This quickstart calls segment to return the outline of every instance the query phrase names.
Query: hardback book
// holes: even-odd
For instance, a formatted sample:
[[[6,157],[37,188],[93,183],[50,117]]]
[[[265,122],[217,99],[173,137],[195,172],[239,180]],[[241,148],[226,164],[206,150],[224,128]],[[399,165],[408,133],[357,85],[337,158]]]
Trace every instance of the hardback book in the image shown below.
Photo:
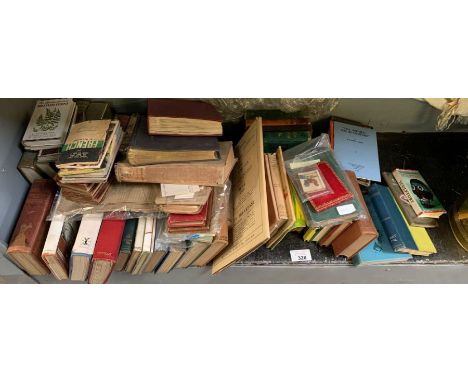
[[[468,219],[460,219],[458,216],[458,209],[456,203],[452,208],[449,214],[449,223],[453,234],[455,238],[462,248],[466,251],[468,251]]]
[[[49,273],[49,269],[43,261],[41,257],[42,251],[48,232],[49,224],[46,220],[52,205],[57,190],[55,182],[49,179],[41,179],[33,182],[25,201],[14,231],[6,254],[27,273],[32,276],[45,275]]]
[[[113,114],[110,106],[108,102],[102,102],[94,101],[89,103],[84,112],[85,114],[85,119],[89,121],[90,120],[95,120],[112,119]]]
[[[137,113],[134,113],[129,116],[128,120],[124,125],[122,121],[122,116],[116,115],[116,118],[118,118],[122,126],[124,133],[121,146],[120,145],[119,152],[123,154],[127,152],[132,139],[135,133],[135,131],[140,122],[140,118],[146,118],[141,116]]]
[[[46,148],[59,147],[64,142],[75,114],[76,106],[75,102],[71,99],[51,99],[49,100],[40,100],[36,102],[36,105],[22,140],[23,145],[30,150],[38,150]]]
[[[186,248],[182,246],[171,246],[168,254],[159,267],[157,268],[156,273],[167,273],[171,271],[184,254],[186,250]]]
[[[311,131],[311,123],[309,118],[306,118],[302,112],[296,112],[290,113],[279,110],[247,110],[244,116],[246,127],[250,127],[257,117],[262,117],[262,125],[264,132],[273,131],[292,130],[296,130],[300,127],[304,131],[308,130]]]
[[[148,99],[148,130],[149,134],[158,135],[206,136],[218,136],[222,135],[222,117],[213,105],[205,102],[179,99]]]
[[[37,161],[37,151],[24,151],[20,160],[17,167],[21,173],[29,183],[33,183],[35,180],[40,179],[46,178],[40,169],[38,169],[36,165]]]
[[[322,227],[312,238],[311,241],[316,242],[318,242],[335,226],[332,224]]]
[[[414,227],[409,224],[404,215],[402,211],[398,205],[395,200],[396,205],[415,243],[417,248],[418,249],[410,253],[414,255],[424,256],[428,256],[437,252],[437,251],[425,228],[423,227]]]
[[[89,203],[94,204],[99,204],[103,199],[110,187],[111,182],[97,183],[62,183],[59,179],[57,182],[61,189],[62,196],[67,199],[76,203],[85,204]]]
[[[199,240],[193,241],[190,246],[182,257],[176,265],[176,268],[187,268],[210,247],[213,237],[211,240],[203,241]]]
[[[257,118],[243,135],[236,147],[236,154],[239,159],[239,165],[235,168],[232,178],[232,203],[233,207],[232,218],[232,238],[227,248],[213,261],[212,273],[218,273],[238,260],[246,256],[268,241],[270,237],[266,189],[263,144],[263,134],[261,118]]]
[[[229,243],[229,228],[226,220],[221,223],[219,232],[216,234],[212,243],[191,265],[201,267],[205,266],[215,259],[227,246]]]
[[[143,239],[143,245],[142,250],[136,261],[135,265],[132,271],[132,275],[142,274],[144,269],[145,268],[153,253],[155,232],[157,219],[152,216],[147,216],[146,219],[145,229]]]
[[[211,213],[212,196],[208,201],[203,207],[200,213],[194,214],[169,214],[167,221],[168,230],[172,230],[174,228],[204,227],[207,226]]]
[[[269,162],[269,159],[267,154],[264,155],[265,170],[266,192],[267,198],[267,202],[269,225],[270,237],[277,231],[280,226],[284,221],[279,217],[278,207],[275,199],[275,195],[273,186],[271,170]]]
[[[278,171],[280,185],[280,189],[284,202],[284,209],[286,220],[282,226],[277,231],[274,235],[272,235],[266,245],[267,248],[273,249],[291,230],[295,228],[296,218],[295,210],[287,175],[281,147],[279,147],[276,152],[276,153],[271,156],[272,159],[271,164],[275,167],[275,161]]]
[[[344,256],[348,258],[352,258],[355,255],[372,241],[377,238],[378,233],[368,210],[355,175],[354,172],[348,170],[346,172],[349,179],[354,188],[355,192],[363,207],[362,216],[361,218],[355,221],[336,238],[331,243],[335,256]]]
[[[127,157],[130,164],[134,166],[139,166],[163,163],[180,162],[203,161],[214,160],[219,159],[219,152],[220,150],[219,143],[216,137],[186,136],[157,136],[149,135],[145,118],[141,118],[139,125],[136,130],[128,150]]]
[[[99,284],[107,282],[111,274],[117,260],[125,224],[125,220],[115,219],[103,219],[95,246],[92,259],[90,272],[88,282],[91,284]]]
[[[356,177],[372,181],[381,182],[376,130],[370,127],[365,127],[334,120],[332,118],[330,130],[333,131],[333,146],[335,155],[345,170],[355,171]]]
[[[351,225],[352,221],[348,221],[334,226],[322,237],[320,239],[318,242],[320,246],[324,246],[326,247],[330,246],[333,241],[334,240],[347,228]]]
[[[430,228],[437,227],[438,225],[437,219],[431,218],[418,217],[416,214],[409,201],[396,180],[393,175],[389,172],[383,172],[382,175],[392,194],[398,205],[402,211],[406,219],[411,226],[420,227]]]
[[[56,279],[60,280],[64,280],[68,279],[70,250],[76,236],[76,224],[71,225],[70,222],[65,222],[65,218],[64,215],[55,215],[52,219],[46,240],[43,248],[41,257],[49,268]]]
[[[355,256],[352,259],[354,265],[373,264],[378,264],[400,262],[406,261],[412,257],[410,254],[394,251],[389,239],[371,200],[367,195],[363,195],[370,215],[378,232],[378,237],[375,239],[365,247]]]
[[[411,253],[418,250],[413,238],[408,228],[388,187],[374,183],[369,190],[370,201],[372,202],[386,233],[389,238],[394,251],[399,252]]]
[[[138,219],[136,218],[134,219],[130,219],[126,220],[124,231],[117,261],[115,267],[115,271],[123,271],[133,250],[133,246],[137,229],[138,223]]]
[[[127,162],[120,162],[116,164],[115,169],[116,178],[120,182],[149,183],[184,184],[189,184],[203,186],[215,186],[220,187],[224,185],[229,177],[236,162],[232,146],[232,142],[220,142],[220,159],[207,161],[197,161],[182,163],[171,163],[140,166],[132,166]]]
[[[395,169],[392,173],[416,214],[416,216],[421,217],[438,218],[446,212],[439,200],[422,176],[417,170],[411,170]]]
[[[103,217],[102,212],[97,214],[84,214],[82,217],[78,232],[71,253],[69,271],[69,276],[72,281],[86,281],[88,276],[90,263],[98,236]]]
[[[305,231],[303,235],[303,239],[305,242],[309,242],[312,241],[317,234],[320,233],[321,229],[322,228],[312,227],[308,227]]]
[[[323,194],[318,194],[317,196],[313,196],[308,199],[316,212],[320,212],[335,206],[347,200],[353,199],[353,194],[347,189],[345,185],[327,162],[322,161],[317,164],[318,173],[325,179],[324,184],[329,184],[330,192]],[[305,193],[307,191],[305,181],[302,182]]]
[[[273,153],[280,147],[284,150],[286,150],[297,145],[311,140],[312,133],[311,130],[307,131],[290,131],[292,130],[284,131],[265,131],[265,128],[263,133],[264,137],[264,153]]]
[[[146,216],[140,216],[138,219],[137,228],[133,245],[132,252],[125,266],[125,271],[131,273],[134,268],[138,258],[143,250],[143,243],[145,232],[146,220]]]
[[[167,254],[167,250],[156,249],[158,250],[154,249],[152,254],[145,267],[143,270],[143,273],[150,273],[155,271],[155,270],[159,265],[163,261]]]
[[[283,186],[280,173],[277,157],[275,154],[266,154],[268,157],[268,161],[271,174],[271,178],[276,206],[277,206],[278,214],[279,218],[283,221],[286,221],[288,218],[288,213],[287,213],[285,197],[283,191]]]

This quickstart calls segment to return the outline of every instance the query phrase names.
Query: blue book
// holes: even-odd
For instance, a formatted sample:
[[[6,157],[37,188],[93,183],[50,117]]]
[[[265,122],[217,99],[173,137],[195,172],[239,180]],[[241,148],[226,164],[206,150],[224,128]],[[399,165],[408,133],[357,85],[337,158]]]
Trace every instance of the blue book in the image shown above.
[[[337,121],[333,121],[333,146],[335,155],[345,170],[350,170],[355,172],[357,178],[380,182],[381,180],[379,160],[378,153],[377,138],[375,129],[368,127],[363,127]]]
[[[377,264],[397,262],[403,262],[413,257],[409,254],[400,252],[395,252],[385,231],[373,204],[368,195],[363,195],[371,217],[378,232],[378,238],[374,240],[353,257],[353,265],[372,264]]]
[[[418,250],[418,249],[408,228],[388,187],[377,184],[373,184],[369,189],[369,197],[387,235],[394,251],[410,253]]]

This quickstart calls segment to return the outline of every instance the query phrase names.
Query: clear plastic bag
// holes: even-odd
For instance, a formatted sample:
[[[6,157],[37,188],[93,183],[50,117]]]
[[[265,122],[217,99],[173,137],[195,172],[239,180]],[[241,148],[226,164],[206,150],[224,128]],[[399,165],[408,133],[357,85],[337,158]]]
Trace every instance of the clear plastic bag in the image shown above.
[[[290,113],[300,111],[313,122],[326,117],[330,116],[332,111],[338,103],[338,99],[334,98],[214,98],[210,99],[202,99],[216,107],[223,117],[223,120],[227,122],[231,121],[235,121],[243,117],[244,113],[249,110],[279,110]]]
[[[322,134],[321,136],[312,140],[294,147],[284,152],[285,164],[288,175],[302,203],[305,219],[309,227],[321,227],[331,224],[338,224],[344,221],[354,220],[366,217],[363,213],[363,207],[354,188],[345,172],[343,171],[335,157],[333,151],[330,146],[328,134]],[[314,179],[315,176],[321,176],[316,173],[317,167],[328,170],[328,176],[332,176],[336,184],[342,184],[344,191],[341,202],[337,203],[338,199],[334,200],[329,207],[325,201],[320,207],[324,209],[323,210],[314,202],[318,201],[323,196],[327,197],[327,194],[320,194],[320,190],[327,190],[326,178],[314,183],[313,187],[304,184],[304,179]],[[314,177],[310,176],[308,177],[299,175],[299,174],[313,173]],[[316,190],[317,194],[312,193]]]

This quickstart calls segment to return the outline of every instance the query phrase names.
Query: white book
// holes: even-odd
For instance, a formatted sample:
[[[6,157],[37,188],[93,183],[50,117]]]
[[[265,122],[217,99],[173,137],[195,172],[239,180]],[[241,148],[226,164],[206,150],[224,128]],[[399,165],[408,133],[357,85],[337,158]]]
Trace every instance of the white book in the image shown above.
[[[136,232],[135,237],[132,253],[126,265],[125,270],[127,272],[133,272],[134,269],[142,251],[143,251],[143,245],[147,218],[144,216],[138,217],[138,223]]]
[[[43,249],[42,254],[56,254],[57,250],[63,227],[65,219],[65,215],[55,215],[52,219],[47,236]]]
[[[37,101],[35,108],[23,138],[23,143],[29,147],[39,146],[46,146],[63,143],[73,119],[76,103],[71,99],[53,99],[51,100],[41,100]]]
[[[156,218],[149,216],[146,217],[146,222],[143,239],[143,243],[142,250],[136,262],[135,266],[132,271],[132,274],[141,274],[149,259],[153,249],[154,243],[154,233]]]
[[[72,256],[80,255],[81,256],[92,256],[99,232],[103,217],[102,212],[97,214],[87,214],[83,215],[81,222],[74,245],[72,249]]]

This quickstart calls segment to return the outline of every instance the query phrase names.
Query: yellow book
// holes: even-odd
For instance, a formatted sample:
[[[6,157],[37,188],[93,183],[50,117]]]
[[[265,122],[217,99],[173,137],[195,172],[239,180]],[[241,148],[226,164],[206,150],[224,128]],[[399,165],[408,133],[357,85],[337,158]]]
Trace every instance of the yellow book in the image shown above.
[[[317,228],[311,228],[309,227],[306,231],[303,236],[303,240],[307,242],[310,242],[313,238],[314,237],[317,230]]]
[[[395,200],[395,205],[397,206],[400,213],[406,225],[409,230],[412,237],[418,249],[418,252],[413,254],[424,256],[428,256],[434,253],[437,253],[437,251],[425,228],[423,227],[416,227],[410,225]]]
[[[306,223],[304,213],[302,209],[302,204],[293,185],[289,182],[290,191],[294,209],[294,212],[296,219],[295,223],[291,231],[299,231],[299,232],[304,228],[306,227]]]

